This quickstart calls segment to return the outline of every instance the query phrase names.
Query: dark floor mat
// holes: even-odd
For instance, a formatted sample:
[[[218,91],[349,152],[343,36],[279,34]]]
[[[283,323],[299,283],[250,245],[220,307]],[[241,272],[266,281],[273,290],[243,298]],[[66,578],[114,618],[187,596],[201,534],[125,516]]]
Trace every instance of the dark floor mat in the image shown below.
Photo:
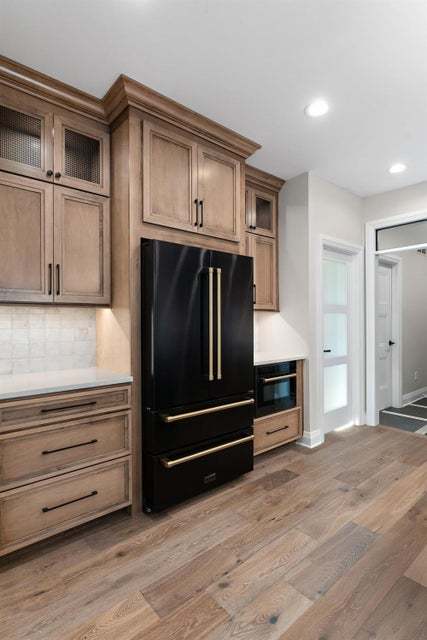
[[[414,416],[420,418],[425,418],[427,423],[427,407],[415,407],[411,405],[408,405],[401,408],[387,407],[386,411],[390,411],[401,414],[410,416]]]
[[[414,401],[414,403],[412,404],[423,405],[427,407],[427,397],[423,397],[418,400]]]
[[[395,427],[406,431],[413,432],[417,431],[427,424],[427,419],[425,423],[421,421],[390,414],[380,411],[380,425]]]

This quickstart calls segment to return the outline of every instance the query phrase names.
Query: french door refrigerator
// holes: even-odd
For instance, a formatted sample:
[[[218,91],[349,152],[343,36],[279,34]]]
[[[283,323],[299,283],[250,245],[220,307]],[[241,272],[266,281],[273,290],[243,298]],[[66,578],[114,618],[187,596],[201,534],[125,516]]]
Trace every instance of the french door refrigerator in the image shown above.
[[[160,510],[245,473],[253,469],[253,427],[254,401],[253,352],[253,258],[154,240],[141,239],[142,402],[143,488],[143,506],[146,511]]]

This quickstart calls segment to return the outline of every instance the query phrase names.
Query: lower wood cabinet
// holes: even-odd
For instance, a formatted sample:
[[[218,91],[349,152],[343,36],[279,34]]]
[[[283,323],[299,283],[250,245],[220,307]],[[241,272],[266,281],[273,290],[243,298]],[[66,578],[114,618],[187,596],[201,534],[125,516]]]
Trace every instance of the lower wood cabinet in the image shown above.
[[[111,299],[110,272],[110,204],[108,198],[98,195],[54,185],[29,178],[0,172],[0,218],[1,222],[0,245],[0,302],[22,302],[108,305]]]
[[[291,409],[292,410],[276,413],[271,415],[256,419],[254,423],[254,454],[256,455],[286,443],[297,439],[302,436],[302,429],[301,408]]]
[[[4,418],[8,411],[13,410],[17,419],[15,424],[11,418],[0,423],[0,556],[7,553],[112,511],[131,505],[131,429],[130,386],[119,386],[82,392],[47,395],[40,398],[0,402],[0,415]],[[25,428],[36,420],[37,427]],[[75,410],[83,416],[76,419]],[[110,403],[106,397],[109,393],[111,397]]]
[[[251,233],[246,233],[247,247],[247,254],[253,258],[254,264],[254,306],[255,310],[268,310],[279,311],[278,292],[277,265],[277,246],[276,239],[258,235]]]

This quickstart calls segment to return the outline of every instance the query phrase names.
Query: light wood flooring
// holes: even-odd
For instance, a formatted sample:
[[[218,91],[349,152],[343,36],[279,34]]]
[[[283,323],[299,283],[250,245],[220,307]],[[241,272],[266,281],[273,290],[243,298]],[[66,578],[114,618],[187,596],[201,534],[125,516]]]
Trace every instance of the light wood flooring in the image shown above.
[[[329,435],[324,446],[311,452],[294,445],[257,457],[255,471],[242,479],[159,516],[131,518],[121,512],[0,560],[0,635],[3,640],[273,640],[427,640],[427,438],[385,427],[365,428]]]

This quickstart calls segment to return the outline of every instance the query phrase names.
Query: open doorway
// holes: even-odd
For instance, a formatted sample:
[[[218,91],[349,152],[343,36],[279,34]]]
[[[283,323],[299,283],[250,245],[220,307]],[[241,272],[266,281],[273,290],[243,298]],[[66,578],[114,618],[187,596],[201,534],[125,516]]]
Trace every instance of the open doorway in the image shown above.
[[[367,240],[372,242],[367,248],[367,424],[382,424],[422,434],[427,432],[427,218],[425,214],[417,219],[396,224],[396,219],[367,225]]]

